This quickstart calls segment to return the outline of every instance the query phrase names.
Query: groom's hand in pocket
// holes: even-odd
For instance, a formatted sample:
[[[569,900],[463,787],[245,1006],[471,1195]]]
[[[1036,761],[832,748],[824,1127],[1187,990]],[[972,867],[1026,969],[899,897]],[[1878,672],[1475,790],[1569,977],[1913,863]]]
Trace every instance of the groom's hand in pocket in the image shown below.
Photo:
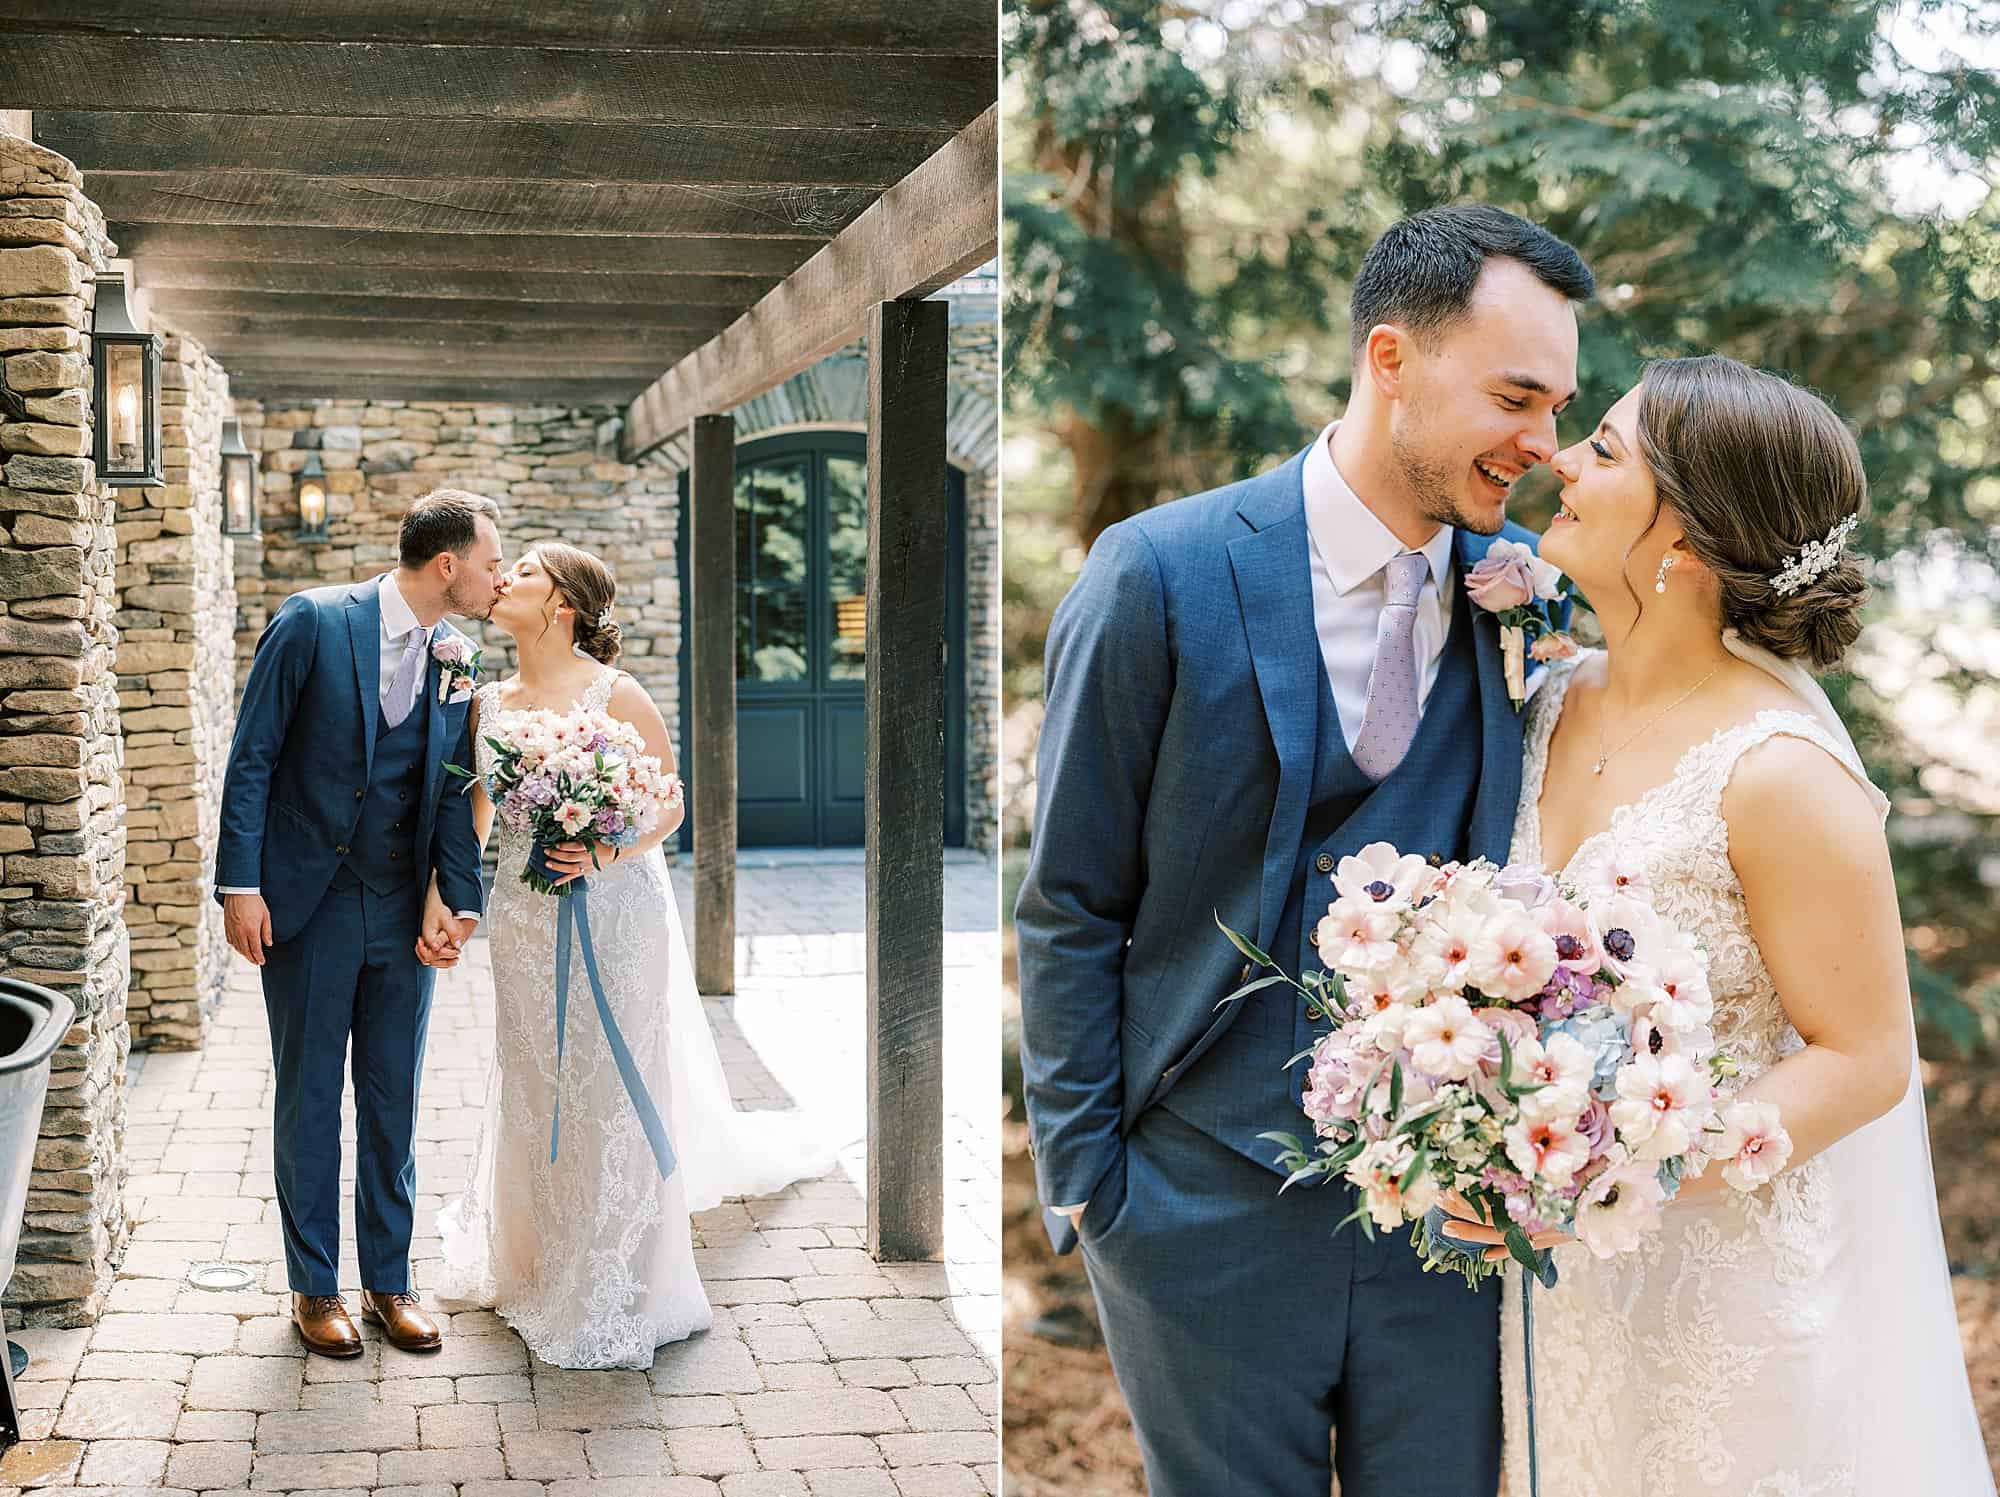
[[[266,903],[259,893],[232,893],[224,895],[225,934],[229,945],[253,964],[261,967],[265,962],[265,950],[272,942],[271,918]]]

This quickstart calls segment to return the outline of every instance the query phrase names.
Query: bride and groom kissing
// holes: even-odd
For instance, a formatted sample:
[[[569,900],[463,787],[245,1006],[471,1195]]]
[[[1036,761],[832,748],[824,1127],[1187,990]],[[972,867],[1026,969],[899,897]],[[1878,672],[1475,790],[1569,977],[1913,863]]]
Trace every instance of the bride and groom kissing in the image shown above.
[[[730,1195],[767,1193],[832,1163],[793,1113],[735,1113],[695,984],[661,847],[681,820],[677,803],[627,847],[556,846],[547,859],[559,880],[588,875],[599,979],[617,1037],[582,1005],[556,1035],[556,907],[517,878],[532,847],[503,817],[491,909],[479,871],[495,808],[477,779],[462,792],[447,766],[492,772],[496,748],[540,714],[587,710],[629,725],[670,772],[675,762],[662,716],[637,681],[617,669],[616,581],[601,559],[560,542],[541,543],[505,568],[496,503],[484,496],[443,488],[415,500],[400,526],[398,567],[365,583],[314,588],[289,597],[263,632],[240,703],[221,807],[215,883],[230,946],[260,969],[275,1067],[273,1165],[294,1323],[308,1351],[339,1358],[365,1350],[341,1291],[340,1204],[342,1068],[350,1053],[357,1121],[354,1214],[362,1316],[394,1347],[423,1352],[442,1346],[442,1329],[414,1291],[411,1270],[419,1086],[433,989],[482,920],[491,932],[496,1056],[474,1163],[463,1193],[439,1213],[440,1297],[495,1309],[543,1360],[566,1367],[650,1367],[657,1346],[708,1328],[711,1311],[695,1269],[689,1215]],[[480,653],[444,615],[486,620],[513,639],[520,667],[509,679],[479,684]],[[657,1103],[675,1147],[656,1158],[635,1107],[641,1094]],[[551,1146],[559,1103],[562,1153]]]
[[[1303,453],[1259,476],[1145,512],[1102,533],[1049,629],[1033,846],[1016,908],[1025,1085],[1039,1192],[1056,1251],[1081,1250],[1154,1494],[1324,1494],[1337,1471],[1343,1497],[1491,1497],[1503,1477],[1514,1496],[1637,1497],[1994,1492],[1967,1383],[1939,1227],[1882,798],[1811,673],[1834,667],[1858,635],[1865,573],[1844,543],[1868,495],[1856,442],[1823,400],[1719,355],[1657,360],[1578,442],[1559,446],[1556,421],[1577,391],[1578,308],[1596,289],[1582,257],[1549,231],[1493,207],[1461,203],[1403,219],[1370,248],[1352,289],[1352,398]],[[1635,884],[1706,953],[1715,1034],[1738,1060],[1740,1096],[1777,1107],[1795,1147],[1788,1168],[1751,1194],[1691,1178],[1640,1251],[1601,1261],[1550,1233],[1562,1284],[1534,1307],[1538,1473],[1530,1477],[1518,1273],[1500,1294],[1424,1268],[1402,1236],[1335,1229],[1355,1204],[1347,1185],[1285,1191],[1266,1132],[1296,1127],[1301,1095],[1287,1061],[1312,1047],[1319,1028],[1283,984],[1219,1006],[1252,972],[1214,926],[1243,932],[1288,971],[1317,970],[1318,892],[1341,859],[1379,841],[1453,861],[1477,858]],[[1537,544],[1505,515],[1512,485],[1542,463],[1560,480],[1560,510],[1538,549],[1590,600],[1606,641],[1510,683],[1482,563],[1495,539]],[[1472,1249],[1505,1254],[1491,1226],[1461,1219],[1446,1232]]]

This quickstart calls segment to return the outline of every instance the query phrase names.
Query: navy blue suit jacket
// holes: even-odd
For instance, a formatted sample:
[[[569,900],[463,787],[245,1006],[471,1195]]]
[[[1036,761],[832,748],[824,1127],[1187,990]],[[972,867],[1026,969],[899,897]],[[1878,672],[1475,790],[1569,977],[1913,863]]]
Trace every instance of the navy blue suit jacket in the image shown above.
[[[342,860],[339,849],[352,836],[372,769],[380,722],[381,618],[378,580],[306,590],[287,599],[260,639],[239,708],[224,784],[215,885],[259,888],[271,913],[273,940],[289,940],[302,929],[318,906]],[[438,703],[439,665],[431,659],[415,710],[427,712],[428,756],[415,843],[436,872],[442,900],[454,911],[484,910],[470,796],[445,793],[445,762],[471,767],[470,700]]]
[[[1244,1005],[1215,1006],[1240,983],[1241,959],[1215,926],[1216,916],[1270,950],[1294,881],[1315,765],[1318,682],[1323,666],[1313,615],[1301,454],[1266,474],[1142,513],[1105,530],[1053,619],[1048,639],[1033,846],[1016,907],[1025,1088],[1040,1198],[1047,1207],[1086,1202],[1118,1159],[1124,1134],[1227,1029]],[[1519,797],[1521,716],[1507,698],[1495,619],[1473,610],[1483,756],[1469,835],[1474,850],[1505,859]],[[1460,575],[1483,556],[1492,539],[1459,530],[1454,547]],[[1074,1241],[1064,1221],[1050,1219],[1059,1251]],[[1533,544],[1533,533],[1509,524],[1501,534]]]

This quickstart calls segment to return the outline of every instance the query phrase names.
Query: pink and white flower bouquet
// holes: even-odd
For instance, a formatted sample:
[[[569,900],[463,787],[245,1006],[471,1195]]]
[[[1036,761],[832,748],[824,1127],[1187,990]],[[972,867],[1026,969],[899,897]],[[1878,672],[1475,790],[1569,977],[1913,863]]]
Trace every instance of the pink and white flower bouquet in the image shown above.
[[[1279,971],[1246,984],[1231,999],[1277,983],[1291,984],[1332,1028],[1296,1060],[1309,1060],[1302,1101],[1315,1141],[1271,1132],[1292,1183],[1336,1176],[1355,1186],[1363,1231],[1415,1222],[1412,1241],[1429,1266],[1461,1269],[1470,1284],[1500,1269],[1442,1235],[1441,1195],[1452,1190],[1505,1233],[1511,1256],[1550,1284],[1555,1270],[1530,1236],[1567,1230],[1602,1259],[1637,1248],[1683,1180],[1718,1162],[1730,1186],[1753,1191],[1784,1167],[1792,1148],[1772,1105],[1730,1100],[1719,1087],[1736,1069],[1714,1042],[1705,953],[1650,904],[1644,882],[1614,860],[1584,867],[1574,881],[1552,879],[1537,868],[1480,861],[1437,865],[1378,842],[1339,862],[1331,876],[1336,896],[1316,927],[1318,954],[1329,970],[1296,981]],[[1272,959],[1225,925],[1224,933],[1253,964],[1276,970]]]
[[[534,846],[520,879],[540,893],[567,896],[584,886],[581,878],[558,887],[544,856],[549,848],[575,842],[593,850],[603,846],[631,846],[649,831],[663,812],[682,803],[683,789],[679,775],[666,772],[658,757],[646,754],[639,730],[600,711],[535,709],[508,715],[501,731],[485,736],[496,760],[485,782],[498,816],[514,829],[530,833]],[[472,771],[448,764],[450,772],[472,779]]]

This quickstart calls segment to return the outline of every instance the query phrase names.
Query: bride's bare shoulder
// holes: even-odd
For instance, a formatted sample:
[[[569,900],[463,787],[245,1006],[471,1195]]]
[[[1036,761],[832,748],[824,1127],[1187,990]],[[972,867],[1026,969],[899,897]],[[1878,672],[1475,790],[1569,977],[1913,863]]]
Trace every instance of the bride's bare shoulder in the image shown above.
[[[1776,730],[1753,738],[1727,765],[1720,809],[1730,832],[1732,859],[1765,850],[1796,873],[1808,847],[1836,844],[1873,850],[1883,841],[1882,824],[1869,795],[1835,753],[1804,726],[1794,732],[1780,725]]]

